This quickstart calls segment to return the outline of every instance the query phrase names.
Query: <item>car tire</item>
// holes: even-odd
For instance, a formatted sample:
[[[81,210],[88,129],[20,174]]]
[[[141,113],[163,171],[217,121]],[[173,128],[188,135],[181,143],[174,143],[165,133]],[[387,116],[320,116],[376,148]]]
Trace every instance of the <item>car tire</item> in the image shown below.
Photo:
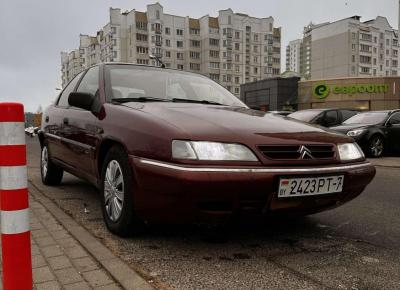
[[[372,135],[368,141],[368,153],[369,157],[376,158],[382,157],[383,154],[385,149],[384,146],[384,138],[380,135]]]
[[[59,185],[61,183],[63,176],[63,169],[58,166],[51,161],[47,144],[46,144],[42,147],[41,154],[41,159],[40,163],[41,175],[42,183],[46,185],[53,186]]]
[[[113,233],[121,237],[125,237],[142,232],[144,228],[144,224],[135,216],[133,201],[133,174],[131,166],[128,160],[128,156],[125,151],[121,146],[113,146],[108,152],[103,163],[101,175],[101,203],[103,218],[108,229]]]

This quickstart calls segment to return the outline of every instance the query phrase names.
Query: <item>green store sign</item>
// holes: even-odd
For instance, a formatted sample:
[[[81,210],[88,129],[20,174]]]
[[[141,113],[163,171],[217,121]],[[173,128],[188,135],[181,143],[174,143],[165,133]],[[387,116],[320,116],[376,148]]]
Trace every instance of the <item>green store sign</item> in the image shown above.
[[[325,99],[331,92],[334,94],[345,94],[350,95],[357,94],[370,93],[368,94],[375,93],[387,93],[389,88],[388,84],[363,84],[353,85],[341,86],[333,85],[329,86],[324,83],[316,83],[312,89],[313,96],[319,99]]]

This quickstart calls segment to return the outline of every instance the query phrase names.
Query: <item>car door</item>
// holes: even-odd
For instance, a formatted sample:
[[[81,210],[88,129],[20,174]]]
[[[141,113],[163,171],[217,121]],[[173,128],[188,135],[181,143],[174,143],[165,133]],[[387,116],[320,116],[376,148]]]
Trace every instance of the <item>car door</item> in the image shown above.
[[[68,159],[65,153],[66,153],[61,141],[62,137],[62,132],[64,128],[63,119],[66,111],[68,107],[68,97],[70,93],[74,90],[78,83],[83,73],[80,73],[71,80],[63,90],[60,94],[57,100],[53,106],[50,106],[48,110],[44,113],[43,118],[43,128],[48,146],[49,153],[52,159],[56,159],[63,162],[68,164]]]
[[[70,157],[71,166],[83,176],[86,178],[90,179],[94,176],[95,168],[95,152],[98,141],[99,131],[97,126],[98,120],[96,116],[92,112],[78,108],[70,106],[67,111],[64,117],[63,143]],[[87,70],[77,87],[76,92],[89,93],[95,96],[99,97],[99,66],[95,66]]]
[[[400,151],[400,112],[397,112],[391,115],[386,123],[387,124],[386,131],[387,136],[386,137],[386,145],[390,148],[397,151]]]

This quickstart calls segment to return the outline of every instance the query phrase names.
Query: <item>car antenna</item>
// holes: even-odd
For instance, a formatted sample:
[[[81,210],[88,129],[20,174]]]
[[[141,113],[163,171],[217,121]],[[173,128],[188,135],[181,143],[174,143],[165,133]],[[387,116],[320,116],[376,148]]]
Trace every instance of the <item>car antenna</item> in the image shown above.
[[[157,65],[161,67],[162,68],[166,68],[165,64],[163,62],[158,56],[151,54],[149,56],[150,59],[155,59],[157,63]]]

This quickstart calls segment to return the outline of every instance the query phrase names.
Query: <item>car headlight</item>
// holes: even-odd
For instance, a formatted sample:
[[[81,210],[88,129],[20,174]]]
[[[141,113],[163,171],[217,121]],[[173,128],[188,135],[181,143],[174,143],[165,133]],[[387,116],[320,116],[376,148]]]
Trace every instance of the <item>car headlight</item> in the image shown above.
[[[220,161],[258,161],[257,157],[254,154],[250,149],[245,146],[239,144],[225,143],[214,142],[200,141],[195,141],[173,140],[172,145],[172,157],[175,159],[207,160]]]
[[[341,160],[344,161],[355,160],[359,159],[364,158],[364,154],[360,147],[355,143],[346,143],[344,144],[340,144],[337,146],[338,148],[339,155]]]
[[[367,130],[365,129],[354,129],[356,130],[352,130],[347,132],[347,136],[353,137],[358,136],[365,132]]]

